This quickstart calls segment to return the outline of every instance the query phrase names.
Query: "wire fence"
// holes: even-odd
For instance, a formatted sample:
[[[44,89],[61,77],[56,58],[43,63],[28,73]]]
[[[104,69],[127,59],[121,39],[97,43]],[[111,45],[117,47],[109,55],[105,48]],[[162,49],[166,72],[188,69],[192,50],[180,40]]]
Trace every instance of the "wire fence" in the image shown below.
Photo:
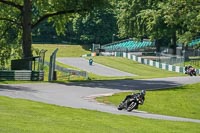
[[[184,56],[175,55],[167,54],[156,54],[155,62],[156,61],[160,63],[163,63],[173,65],[181,66],[185,66],[185,60]]]
[[[169,53],[171,52],[168,52],[164,53],[164,52],[152,54],[152,60],[156,61],[160,63],[165,63],[171,65],[181,66],[185,66],[187,64],[193,65],[199,67],[200,67],[200,50],[196,49],[198,50],[193,49],[192,50],[184,51],[179,51],[176,56]]]
[[[85,71],[74,70],[72,69],[66,68],[56,65],[55,64],[55,69],[63,73],[61,77],[62,78],[67,78],[69,81],[70,77],[70,76],[75,75],[73,76],[84,77],[84,79],[88,79],[88,73]],[[49,67],[49,62],[46,61],[44,62],[46,66],[47,64]]]

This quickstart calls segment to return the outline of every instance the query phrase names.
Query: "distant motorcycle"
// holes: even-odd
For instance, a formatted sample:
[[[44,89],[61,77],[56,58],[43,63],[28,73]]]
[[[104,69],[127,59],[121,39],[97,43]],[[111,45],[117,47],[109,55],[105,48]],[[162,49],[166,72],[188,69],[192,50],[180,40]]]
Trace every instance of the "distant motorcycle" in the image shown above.
[[[126,96],[125,100],[124,100],[119,104],[118,109],[119,110],[125,109],[126,110],[129,112],[133,110],[134,109],[138,109],[138,106],[143,104],[145,99],[145,91],[143,90],[142,89],[141,93],[134,94]]]
[[[187,74],[191,76],[196,76],[196,71],[194,67],[190,66],[186,66],[185,69],[185,74]]]

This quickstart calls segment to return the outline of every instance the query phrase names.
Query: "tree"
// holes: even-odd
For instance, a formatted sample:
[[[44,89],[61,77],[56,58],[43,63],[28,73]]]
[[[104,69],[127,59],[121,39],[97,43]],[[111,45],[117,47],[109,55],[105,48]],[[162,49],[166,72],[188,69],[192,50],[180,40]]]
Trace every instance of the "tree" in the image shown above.
[[[200,8],[199,4],[200,4],[198,0],[188,1],[189,0],[176,1],[172,0],[168,0],[159,4],[160,10],[161,13],[162,11],[162,15],[164,23],[166,24],[169,32],[167,32],[171,35],[173,50],[174,48],[173,53],[176,54],[176,43],[178,42],[183,44],[186,45],[200,32],[200,19],[199,12]]]
[[[165,20],[168,25],[176,25],[177,27],[177,38],[179,42],[185,44],[183,45],[187,45],[192,39],[195,39],[192,37],[196,37],[199,34],[200,30],[200,16],[199,12],[200,8],[200,4],[198,0],[188,1],[189,0],[177,1],[175,2],[171,0],[169,0],[169,2],[164,5],[163,11],[165,10],[168,5],[170,5],[169,11],[170,9],[171,11],[169,12],[165,11],[164,14],[166,19]]]
[[[200,17],[199,12],[200,8],[199,4],[199,0],[187,1],[189,0],[183,0],[179,1],[175,0],[142,0],[144,1],[138,0],[120,0],[118,3],[119,10],[118,17],[118,21],[119,31],[122,36],[129,36],[141,38],[145,35],[152,39],[158,40],[166,38],[171,42],[171,46],[173,49],[173,54],[176,54],[177,41],[187,44],[194,37],[200,32]]]
[[[76,18],[73,19],[73,27],[74,31],[79,37],[81,41],[88,44],[88,43],[92,44],[91,43],[101,44],[110,43],[112,39],[112,35],[118,31],[117,29],[116,20],[114,17],[114,15],[111,9],[98,9],[100,10],[96,10],[84,16],[77,15]]]
[[[116,8],[117,20],[119,22],[117,22],[119,29],[119,33],[121,37],[125,37],[127,38],[132,37],[136,37],[138,38],[144,36],[145,33],[146,35],[146,31],[145,27],[146,23],[139,18],[138,15],[142,10],[145,10],[151,8],[155,2],[155,0],[119,0],[117,3]]]
[[[32,57],[32,53],[31,49],[32,43],[31,33],[33,29],[43,21],[48,19],[48,22],[53,22],[54,27],[55,27],[58,34],[60,34],[64,33],[65,29],[65,23],[69,20],[72,15],[77,13],[82,15],[94,9],[105,6],[109,5],[107,0],[53,0],[34,0],[36,1],[28,0],[0,0],[0,5],[1,9],[0,16],[0,22],[1,30],[3,30],[2,34],[5,38],[7,31],[7,29],[12,28],[14,24],[18,35],[17,38],[21,35],[22,39],[22,45],[23,57]],[[4,23],[6,23],[11,26],[9,26],[3,27]],[[17,29],[19,28],[20,30]]]

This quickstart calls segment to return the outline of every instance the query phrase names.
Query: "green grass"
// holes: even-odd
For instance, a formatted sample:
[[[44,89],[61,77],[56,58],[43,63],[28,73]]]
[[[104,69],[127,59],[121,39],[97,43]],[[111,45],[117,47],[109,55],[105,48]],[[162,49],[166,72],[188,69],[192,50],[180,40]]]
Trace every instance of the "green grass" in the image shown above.
[[[93,57],[94,62],[95,62],[111,67],[127,72],[134,74],[138,75],[137,76],[127,77],[108,77],[97,75],[90,73],[89,74],[89,78],[92,80],[106,80],[125,79],[141,79],[154,78],[165,77],[182,76],[186,76],[183,74],[178,73],[174,72],[171,72],[153,67],[152,66],[144,65],[139,63],[125,58],[119,57],[113,57],[99,56],[95,56],[97,57]],[[52,52],[57,48],[59,49],[57,53],[57,57],[80,57],[81,55],[90,53],[89,49],[88,47],[84,48],[82,46],[78,45],[65,45],[39,44],[34,44],[33,47],[37,49],[46,49],[47,51],[45,56],[46,56],[45,60],[49,60],[49,58]],[[70,68],[78,70],[80,69],[76,68],[75,68],[71,66],[62,64],[57,62],[57,65],[67,68]],[[58,77],[58,80],[62,82],[63,81],[62,78],[65,77],[65,74],[60,73]],[[76,78],[71,78],[71,81],[80,80],[79,76],[78,78],[74,77]],[[64,80],[65,81],[68,79]]]
[[[79,57],[83,55],[83,54],[87,54],[90,53],[89,48],[89,46],[85,45],[87,46],[82,45],[84,46],[80,45],[67,45],[61,44],[63,45],[47,44],[33,44],[33,47],[40,50],[43,49],[47,50],[47,52],[45,54],[46,60],[49,60],[49,58],[53,51],[57,48],[58,48],[58,50],[56,56],[59,57]]]
[[[38,50],[44,49],[48,51],[45,54],[45,59],[46,61],[50,61],[50,57],[53,52],[57,47],[58,49],[56,56],[57,57],[79,57],[83,55],[83,54],[87,54],[90,53],[89,48],[89,46],[85,45],[73,45],[55,44],[33,44],[34,49],[40,49]],[[57,81],[60,82],[68,82],[70,78],[71,81],[76,81],[85,80],[85,78],[72,75],[69,78],[68,74],[57,71]],[[56,61],[56,65],[67,68],[77,70],[81,70],[75,67],[64,64],[57,62]],[[45,81],[49,80],[48,79],[48,69],[45,69]]]
[[[180,122],[175,122],[162,120],[146,119],[131,116],[117,115],[88,110],[63,107],[25,100],[19,99],[15,99],[4,97],[0,97],[0,132],[5,133],[65,133],[103,133],[101,132],[118,133],[134,132],[143,133],[180,133],[184,132],[191,133],[196,133],[200,132],[200,127],[198,123]],[[200,110],[199,101],[199,92],[200,84],[195,85],[190,85],[183,87],[179,87],[174,89],[158,91],[147,91],[146,99],[144,105],[139,107],[139,110],[144,110],[149,112],[186,117],[200,119],[199,110]],[[124,58],[114,57],[93,57],[94,61],[125,71],[139,75],[137,76],[131,77],[132,79],[161,77],[178,76],[182,76],[182,74],[167,71],[144,65],[138,63]],[[57,55],[57,57],[80,57],[81,55],[89,53],[88,48],[83,49],[80,45],[40,45],[33,45],[40,49],[47,49],[45,60],[48,60],[52,52],[57,48],[59,48]],[[101,101],[118,105],[127,93],[121,93],[110,97],[104,97]],[[89,73],[92,80],[104,80],[125,79],[128,77],[105,77]],[[24,81],[4,81],[0,83],[14,84],[15,83],[24,83]],[[47,79],[48,68],[45,68],[46,74],[45,78]],[[58,64],[68,68],[73,68],[70,66],[60,64]]]
[[[107,66],[130,73],[138,75],[136,76],[130,77],[133,79],[140,79],[153,78],[166,77],[181,76],[185,76],[185,74],[178,73],[156,68],[151,66],[145,65],[129,59],[121,57],[103,56],[96,56],[98,57],[93,57],[94,62],[95,62],[106,65]]]
[[[200,82],[196,84],[183,86],[164,90],[148,91],[147,91],[146,95],[146,99],[144,104],[145,105],[139,106],[139,110],[147,111],[147,112],[151,113],[167,115],[184,117],[189,118],[200,119]],[[127,94],[131,94],[131,92],[128,92],[124,93],[119,93],[112,96],[105,97],[101,97],[97,98],[98,101],[110,104],[115,104],[116,106],[124,99]]]
[[[5,133],[100,133],[104,132],[109,133],[128,133],[132,132],[145,133],[180,133],[184,132],[191,133],[196,133],[200,131],[200,127],[198,123],[180,122],[167,121],[161,120],[145,119],[131,116],[121,115],[117,115],[106,113],[100,112],[81,109],[74,109],[70,108],[51,105],[25,100],[8,98],[6,97],[0,97],[0,132]]]

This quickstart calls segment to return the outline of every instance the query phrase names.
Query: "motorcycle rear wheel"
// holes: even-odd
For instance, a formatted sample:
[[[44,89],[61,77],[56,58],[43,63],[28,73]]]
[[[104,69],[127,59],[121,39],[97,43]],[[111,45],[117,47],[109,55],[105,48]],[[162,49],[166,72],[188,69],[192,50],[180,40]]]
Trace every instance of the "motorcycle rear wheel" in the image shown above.
[[[118,110],[122,110],[124,107],[124,103],[120,103],[118,107]]]
[[[196,76],[196,72],[193,72],[193,75]]]

